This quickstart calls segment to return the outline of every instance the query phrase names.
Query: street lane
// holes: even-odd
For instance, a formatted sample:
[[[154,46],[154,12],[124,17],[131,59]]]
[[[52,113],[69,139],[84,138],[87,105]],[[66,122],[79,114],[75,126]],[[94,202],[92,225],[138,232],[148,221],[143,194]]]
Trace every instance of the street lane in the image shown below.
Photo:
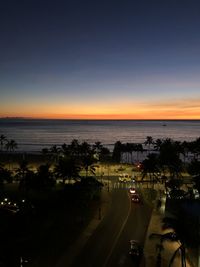
[[[143,245],[146,237],[146,232],[148,225],[151,213],[151,209],[150,208],[146,203],[142,204],[138,204],[132,203],[131,213],[129,217],[125,227],[112,254],[106,266],[112,267],[120,266],[124,266],[128,267],[130,266],[134,267],[139,266],[138,262],[134,261],[130,256],[128,253],[129,253],[130,245],[129,241],[132,239],[137,240]]]
[[[73,267],[77,266],[84,266],[88,267],[93,266],[98,267],[102,267],[104,263],[106,258],[109,254],[115,240],[123,224],[127,217],[130,207],[130,202],[127,196],[127,191],[123,189],[117,189],[112,191],[112,202],[109,210],[107,214],[94,233],[88,241],[83,249],[72,264]]]
[[[135,204],[130,202],[128,191],[126,186],[116,187],[112,190],[112,202],[109,210],[106,216],[102,221],[94,233],[88,241],[83,249],[74,261],[72,265],[74,267],[83,266],[88,267],[93,266],[97,267],[116,266],[138,266],[138,264],[133,262],[128,253],[129,251],[129,243],[130,239],[134,239],[139,240],[142,244],[144,241],[146,232],[150,216],[151,210],[146,203],[142,204]]]

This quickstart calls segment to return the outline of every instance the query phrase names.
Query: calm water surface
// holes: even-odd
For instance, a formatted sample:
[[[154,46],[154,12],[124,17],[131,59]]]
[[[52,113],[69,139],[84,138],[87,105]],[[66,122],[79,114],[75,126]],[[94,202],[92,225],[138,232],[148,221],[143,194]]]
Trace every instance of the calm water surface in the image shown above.
[[[190,121],[185,120],[175,121],[151,121],[119,120],[120,121],[112,120],[45,120],[11,119],[0,119],[0,134],[6,135],[8,139],[13,139],[17,142],[19,147],[18,150],[31,151],[38,151],[45,147],[56,144],[56,145],[60,145],[64,143],[70,143],[72,139],[77,139],[80,141],[86,141],[92,144],[97,141],[102,142],[106,147],[112,148],[114,143],[119,140],[124,143],[126,142],[143,143],[147,136],[151,136],[155,139],[160,138],[171,138],[175,140],[186,141],[194,140],[200,136],[200,120]]]

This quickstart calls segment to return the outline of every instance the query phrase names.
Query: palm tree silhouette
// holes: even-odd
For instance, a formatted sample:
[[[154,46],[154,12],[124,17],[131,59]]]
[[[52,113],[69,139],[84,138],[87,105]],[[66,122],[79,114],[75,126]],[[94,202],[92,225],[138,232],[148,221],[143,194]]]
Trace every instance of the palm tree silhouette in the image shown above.
[[[93,148],[98,160],[99,160],[101,151],[102,151],[103,145],[102,146],[101,142],[95,142],[95,145],[94,143]]]
[[[60,152],[60,148],[59,148],[55,145],[54,145],[50,147],[49,151],[52,156],[52,159],[54,163],[57,163],[58,161],[59,156]]]
[[[162,244],[164,241],[179,242],[180,245],[179,246],[174,252],[171,259],[170,258],[169,267],[171,267],[179,251],[181,254],[181,267],[186,267],[186,258],[184,242],[183,244],[180,240],[180,239],[175,232],[169,232],[165,234],[152,233],[149,237],[150,239],[155,238],[159,238],[160,240],[161,247],[162,249]],[[159,253],[161,252],[160,250]]]
[[[9,150],[10,154],[12,151],[13,153],[15,149],[17,149],[18,146],[16,142],[14,141],[16,140],[10,139],[12,140],[7,140],[7,142],[5,146],[8,152]],[[9,170],[11,166],[10,161],[11,160],[9,159],[9,168]],[[10,155],[9,156],[9,157],[10,158]]]
[[[1,134],[3,135],[0,135],[0,143],[1,151],[3,151],[3,149],[4,145],[7,140],[5,135]]]
[[[92,165],[97,162],[97,161],[94,155],[95,155],[95,151],[94,150],[87,142],[83,142],[80,146],[80,152],[81,156],[80,161],[81,159],[82,166],[85,171],[85,176],[88,177],[88,173],[89,171],[93,174],[95,174],[95,167]]]
[[[161,172],[160,171],[158,163],[158,155],[154,153],[148,155],[147,159],[145,159],[142,163],[142,179],[143,181],[144,177],[149,176],[150,180],[154,182],[154,180],[158,180],[157,173]]]
[[[21,181],[24,180],[26,175],[29,171],[28,165],[28,161],[24,160],[22,160],[19,164],[19,166],[16,170],[16,177],[19,177]]]
[[[6,146],[7,151],[11,152],[15,152],[13,151],[18,148],[18,146],[15,140],[11,139],[12,140],[7,140],[7,142],[5,146]]]
[[[157,138],[155,142],[154,143],[154,148],[158,151],[159,151],[162,144],[162,140],[158,138],[158,140]]]
[[[81,167],[80,169],[80,165],[77,159],[73,158],[72,156],[66,155],[63,157],[59,158],[59,160],[57,164],[55,165],[54,172],[57,178],[61,178],[63,182],[63,184],[65,184],[65,180],[75,179],[75,180],[80,177],[79,174]]]
[[[149,136],[147,136],[146,139],[147,140],[143,143],[146,145],[148,145],[148,150],[150,154],[150,147],[153,143],[154,145],[154,142],[153,137]]]

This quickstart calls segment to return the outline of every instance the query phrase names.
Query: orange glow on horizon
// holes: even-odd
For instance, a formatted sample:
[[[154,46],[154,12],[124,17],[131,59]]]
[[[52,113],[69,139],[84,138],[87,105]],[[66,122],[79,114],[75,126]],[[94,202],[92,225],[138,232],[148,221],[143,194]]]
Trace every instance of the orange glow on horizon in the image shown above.
[[[149,114],[97,114],[30,114],[26,115],[22,114],[9,114],[3,115],[5,114],[0,115],[1,118],[10,117],[17,118],[17,117],[21,118],[40,119],[83,119],[108,120],[160,120],[176,120],[180,119],[185,120],[183,119],[194,120],[199,120],[200,118],[200,114],[185,114],[183,111],[180,115],[180,113],[168,112],[152,112]]]
[[[132,120],[130,119],[146,120],[159,119],[157,120],[172,119],[200,119],[200,99],[196,99],[188,99],[174,100],[150,102],[140,101],[131,102],[131,100],[127,101],[117,101],[114,103],[94,103],[92,104],[88,103],[82,104],[68,103],[59,105],[38,103],[37,105],[28,105],[24,106],[20,105],[11,105],[8,112],[8,106],[1,106],[0,111],[0,117],[17,117],[32,118],[63,119],[110,119],[123,119]]]

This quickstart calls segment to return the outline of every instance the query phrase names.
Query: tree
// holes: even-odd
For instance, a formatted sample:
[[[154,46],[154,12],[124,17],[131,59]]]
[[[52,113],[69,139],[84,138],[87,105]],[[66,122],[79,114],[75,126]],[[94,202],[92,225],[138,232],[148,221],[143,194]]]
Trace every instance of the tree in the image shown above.
[[[0,135],[0,143],[1,151],[3,151],[3,148],[7,140],[5,135]]]
[[[55,180],[53,178],[52,172],[50,170],[50,165],[48,164],[43,164],[45,165],[40,165],[38,168],[36,177],[35,182],[35,188],[41,190],[45,190],[51,188],[55,185]]]
[[[30,170],[27,170],[24,174],[22,179],[20,181],[19,185],[19,189],[24,190],[28,190],[32,189],[33,190],[37,189],[36,183],[37,175],[37,174]]]
[[[70,153],[72,157],[79,157],[80,153],[81,146],[78,141],[77,139],[73,139],[71,143],[68,147],[67,153]],[[89,144],[85,142],[84,143],[84,144],[86,148]]]
[[[6,168],[1,165],[0,166],[0,182],[1,186],[4,182],[8,182],[8,183],[12,182],[12,172]]]
[[[54,145],[50,147],[49,152],[51,155],[54,163],[57,163],[59,157],[60,151],[60,149],[55,145]]]
[[[178,219],[174,218],[166,217],[163,219],[163,223],[162,228],[164,230],[171,229],[169,230],[173,229],[173,234],[169,240],[169,241],[173,242],[174,241],[179,242],[180,245],[179,246],[174,252],[171,258],[169,263],[169,267],[171,267],[175,259],[177,254],[180,252],[181,254],[181,265],[182,267],[186,267],[186,262],[185,243],[185,236],[186,227],[185,227],[183,218],[178,217]]]
[[[55,165],[54,172],[57,178],[61,178],[63,180],[63,184],[64,184],[66,180],[75,179],[75,180],[80,177],[79,174],[81,168],[80,167],[80,162],[78,162],[77,158],[74,158],[70,155],[66,155],[63,157],[59,158],[59,160],[57,164]]]
[[[16,140],[10,139],[12,140],[7,140],[7,142],[5,146],[8,152],[9,150],[10,154],[12,152],[14,152],[15,148],[16,150],[18,146],[16,142],[14,141]],[[10,159],[11,155],[9,155],[9,170],[11,168]]]
[[[95,174],[95,167],[92,165],[97,162],[97,159],[95,157],[95,152],[93,148],[91,148],[91,147],[87,142],[83,142],[80,147],[80,152],[81,158],[80,158],[82,166],[85,171],[85,176],[88,177],[88,173],[89,171],[93,174]]]
[[[149,237],[151,239],[156,238],[160,239],[160,246],[162,249],[162,243],[165,241],[177,242],[181,242],[179,237],[174,230],[165,234],[152,233]],[[181,261],[182,267],[186,267],[185,247],[183,243],[180,243],[180,246],[175,251],[173,254],[172,258],[171,258],[169,263],[169,267],[171,267],[178,252],[180,251],[181,253]]]
[[[100,152],[99,159],[99,161],[103,163],[110,162],[112,158],[111,155],[110,150],[108,148],[104,147],[103,146]]]
[[[180,149],[180,144],[179,142],[175,142],[169,138],[166,138],[162,143],[160,149],[160,154],[159,156],[160,164],[162,168],[162,169],[164,173],[166,168],[170,173],[170,177],[175,178],[180,178],[182,170],[182,162],[180,158],[179,159]]]
[[[16,173],[16,177],[19,178],[21,179],[19,180],[24,180],[26,175],[29,170],[28,165],[28,161],[24,160],[22,160],[19,164],[19,168],[17,168]]]
[[[158,151],[160,151],[160,148],[162,144],[162,140],[160,139],[156,139],[156,141],[154,143],[154,148]]]
[[[12,140],[7,140],[7,142],[5,146],[7,150],[7,151],[12,152],[16,149],[18,148],[18,146],[16,142],[14,141],[16,140],[10,139]]]
[[[198,159],[193,159],[190,164],[189,164],[187,169],[189,174],[196,176],[199,175],[200,177],[200,161],[196,160]]]
[[[135,144],[134,149],[137,153],[137,162],[139,157],[139,152],[143,152],[144,150],[142,144]]]
[[[158,155],[154,153],[147,155],[147,159],[145,159],[142,163],[141,168],[142,174],[142,178],[143,180],[145,176],[149,176],[150,180],[154,180],[152,181],[156,180],[154,179],[158,180],[157,173],[159,173],[160,172],[158,160]]]
[[[94,151],[96,155],[97,160],[99,160],[101,152],[103,148],[102,144],[100,143],[102,142],[95,142],[95,144],[93,146]]]
[[[195,184],[195,186],[198,190],[200,193],[200,162],[198,161],[196,160],[198,159],[195,159],[189,164],[188,169],[188,173],[192,175],[193,175],[193,180]]]
[[[46,162],[46,159],[48,163],[49,159],[48,160],[49,153],[49,149],[47,148],[43,148],[41,151],[41,152],[45,159]]]
[[[153,138],[151,136],[147,136],[146,139],[147,140],[143,143],[146,145],[148,145],[148,149],[150,152],[150,147],[153,143],[154,144]]]
[[[113,156],[112,154],[113,159],[116,163],[120,163],[121,159],[121,154],[123,146],[121,142],[119,141],[117,141],[114,145]]]

